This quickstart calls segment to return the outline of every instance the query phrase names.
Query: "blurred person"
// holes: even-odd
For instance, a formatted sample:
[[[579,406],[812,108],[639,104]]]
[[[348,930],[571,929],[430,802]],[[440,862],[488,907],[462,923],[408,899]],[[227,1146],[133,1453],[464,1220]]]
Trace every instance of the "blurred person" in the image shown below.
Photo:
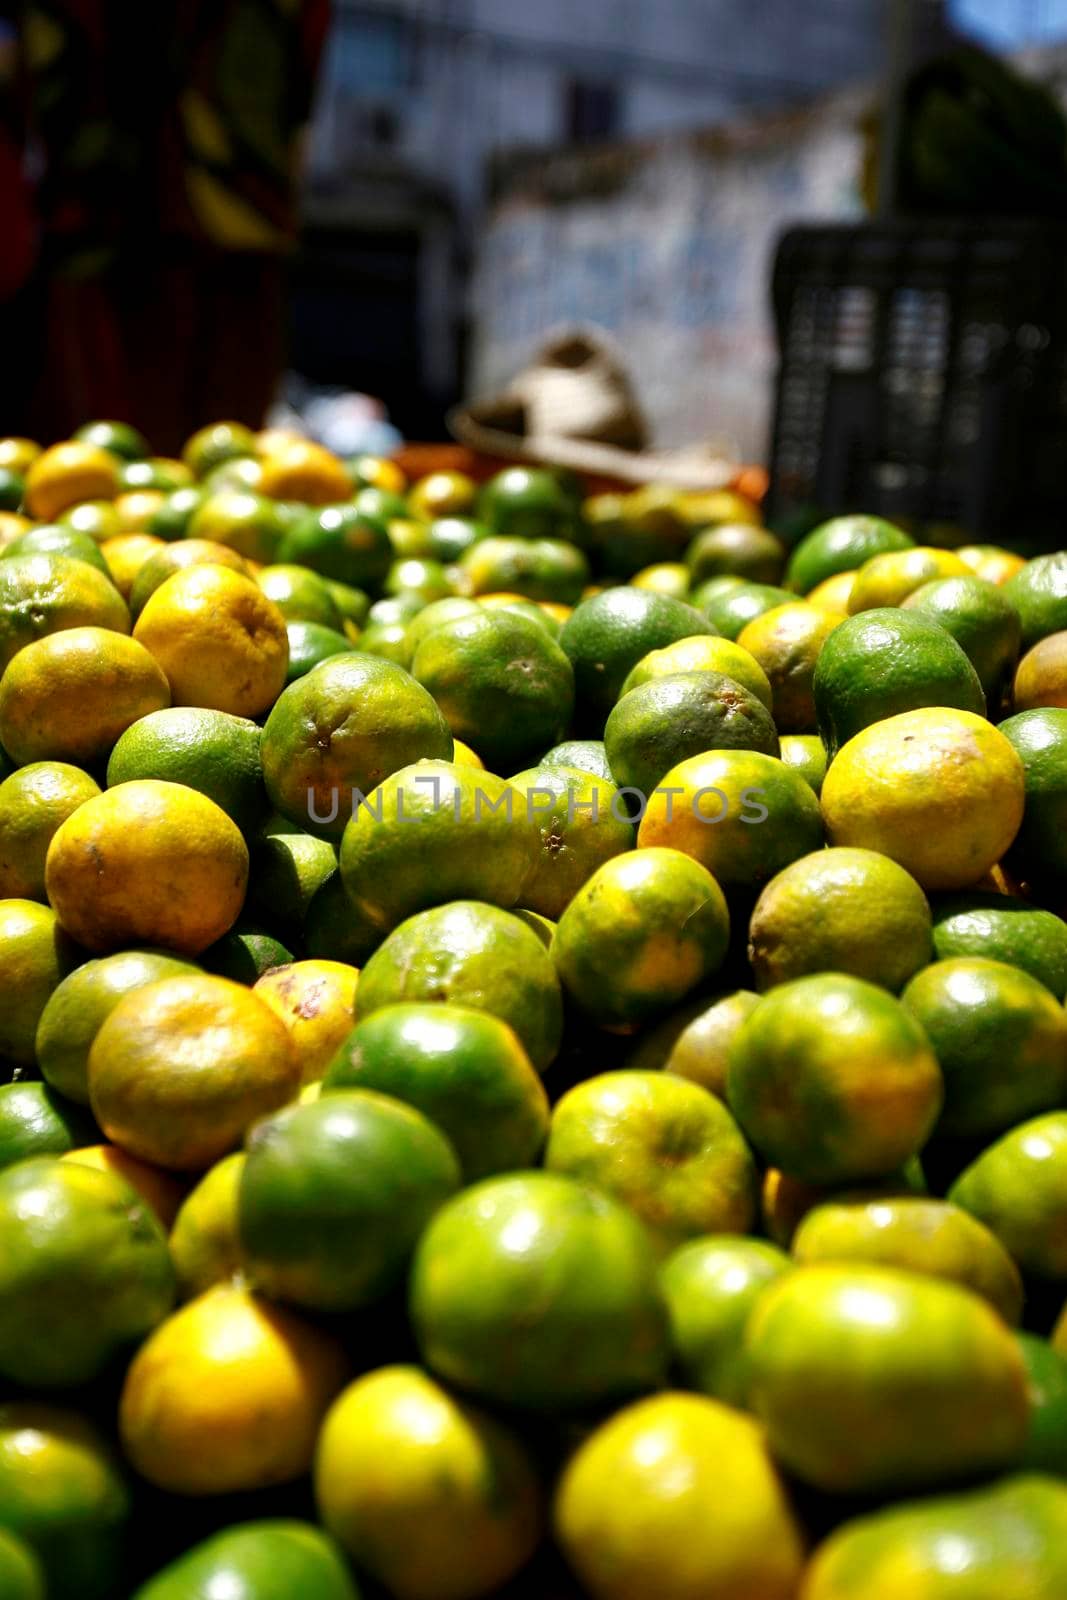
[[[43,349],[29,419],[38,437],[61,438],[88,417],[113,416],[136,423],[159,450],[174,453],[195,428],[220,415],[259,426],[273,397],[284,360],[285,263],[296,241],[300,151],[328,21],[330,0],[29,0],[22,9],[21,42],[29,134],[39,153],[38,208],[42,231]]]

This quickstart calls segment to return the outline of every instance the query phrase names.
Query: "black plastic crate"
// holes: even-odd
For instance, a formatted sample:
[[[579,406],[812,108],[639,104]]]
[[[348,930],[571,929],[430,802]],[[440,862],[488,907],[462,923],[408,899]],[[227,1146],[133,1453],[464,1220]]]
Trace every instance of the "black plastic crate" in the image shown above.
[[[1004,540],[1026,548],[1058,547],[1067,541],[1067,226],[1035,221],[927,220],[791,229],[777,250],[772,284],[780,358],[771,461],[771,516],[779,524],[853,511],[878,514],[919,526],[953,524],[975,539]]]

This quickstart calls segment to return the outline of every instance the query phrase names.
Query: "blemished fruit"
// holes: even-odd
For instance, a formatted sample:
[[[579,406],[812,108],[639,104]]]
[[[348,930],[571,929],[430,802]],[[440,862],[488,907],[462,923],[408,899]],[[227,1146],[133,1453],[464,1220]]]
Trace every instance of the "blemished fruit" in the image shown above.
[[[329,838],[340,839],[359,797],[369,795],[387,776],[421,759],[451,760],[453,745],[449,726],[431,695],[402,668],[359,652],[326,661],[280,693],[264,726],[261,751],[265,781],[272,804],[293,823]]]
[[[493,1592],[524,1565],[542,1536],[542,1496],[536,1473],[518,1438],[498,1422],[460,1400],[415,1366],[387,1366],[358,1380],[341,1394],[327,1415],[315,1456],[316,1499],[324,1524],[360,1568],[384,1583],[397,1600],[473,1600]]]
[[[271,1008],[287,1028],[300,1064],[302,1082],[306,1084],[322,1078],[336,1050],[351,1031],[354,1020],[354,1006],[359,974],[356,968],[340,962],[318,959],[274,965],[257,979],[252,991]]]
[[[463,1191],[444,1206],[418,1241],[410,1283],[410,1312],[423,1359],[442,1379],[484,1399],[527,1409],[568,1410],[604,1403],[660,1384],[666,1371],[668,1344],[666,1311],[657,1285],[655,1252],[642,1225],[619,1203],[564,1175],[534,1172],[487,1179]]]
[[[626,802],[610,781],[603,781],[576,768],[561,766],[531,769],[508,780],[519,796],[515,811],[516,819],[525,813],[536,830],[536,849],[523,879],[519,896],[523,908],[557,921],[580,888],[601,864],[633,848],[634,829],[626,814]]]
[[[799,1267],[773,1283],[755,1306],[747,1335],[752,1403],[776,1458],[805,1483],[829,1492],[899,1495],[1013,1467],[1021,1456],[1028,1426],[1029,1406],[1026,1371],[1012,1332],[986,1301],[955,1284],[884,1267],[824,1264]]]
[[[418,1238],[434,1214],[459,1186],[459,1165],[448,1139],[417,1110],[392,1098],[368,1090],[337,1090],[312,1102],[295,1105],[259,1122],[250,1132],[238,1192],[238,1233],[250,1281],[273,1298],[318,1311],[346,1311],[373,1304],[399,1284]]]
[[[902,1573],[910,1594],[978,1600],[1015,1591],[1031,1600],[1056,1600],[1067,1581],[1064,1538],[1067,1533],[1067,1486],[1033,1473],[1015,1473],[989,1485],[885,1509],[842,1524],[818,1550],[805,1576],[800,1600],[902,1600]]]
[[[759,1428],[749,1417],[705,1396],[669,1392],[635,1403],[601,1424],[571,1458],[557,1490],[553,1515],[557,1539],[593,1600],[613,1600],[654,1594],[666,1600],[792,1600],[804,1566],[805,1539]]]
[[[727,1099],[744,1132],[766,1162],[805,1182],[838,1185],[887,1176],[924,1146],[940,1113],[944,1091],[939,1064],[920,1025],[896,998],[865,980],[829,971],[797,979],[768,992],[743,1025],[732,1048],[727,1077]]]
[[[553,1109],[544,1163],[547,1170],[572,1176],[614,1197],[640,1218],[663,1254],[688,1239],[707,1233],[743,1233],[752,1226],[756,1214],[757,1174],[748,1146],[724,1104],[701,1086],[662,1072],[630,1071],[599,1074],[572,1088]]]
[[[550,1125],[548,1099],[541,1081],[513,1029],[497,1017],[459,1005],[404,1003],[384,1007],[358,1022],[336,1054],[324,1080],[323,1096],[339,1089],[369,1089],[412,1105],[444,1132],[454,1146],[466,1182],[535,1164]]]
[[[355,1009],[359,1021],[385,1006],[404,1001],[452,1002],[494,1015],[513,1027],[536,1069],[544,1071],[558,1052],[562,1031],[562,999],[555,967],[539,936],[518,918],[501,909],[470,901],[458,901],[414,915],[389,934],[362,968]]]
[[[202,1171],[234,1147],[254,1120],[281,1107],[298,1093],[301,1063],[284,1024],[267,1004],[242,986],[214,976],[195,974],[161,978],[124,996],[103,1022],[89,1051],[89,1104],[107,1137],[134,1156],[173,1171]]]
[[[979,716],[962,710],[934,708],[907,712],[869,726],[844,745],[830,765],[822,788],[821,803],[830,843],[878,850],[903,866],[927,890],[963,889],[973,886],[1001,859],[1019,831],[1025,800],[1025,766],[1006,736]]]
[[[338,1547],[317,1527],[293,1520],[276,1520],[241,1524],[215,1534],[176,1559],[135,1592],[132,1600],[201,1600],[213,1594],[228,1593],[236,1600],[286,1600],[296,1595],[314,1596],[314,1600],[358,1600],[358,1589]]]
[[[603,1026],[627,1027],[663,1013],[720,968],[729,944],[729,912],[721,888],[705,867],[677,849],[647,848],[618,855],[598,868],[565,908],[553,940],[551,954],[564,989],[582,1011]]]
[[[97,1378],[112,1358],[139,1342],[167,1315],[174,1297],[174,1276],[162,1228],[154,1214],[127,1183],[113,1174],[46,1156],[20,1161],[0,1172],[0,1225],[5,1243],[0,1265],[0,1373],[7,1381],[33,1388],[65,1388]],[[70,1315],[70,1306],[91,1307],[91,1315]]]
[[[610,713],[604,728],[605,751],[615,780],[621,789],[632,789],[642,798],[647,798],[667,773],[684,761],[711,749],[753,749],[775,757],[779,754],[779,741],[774,721],[762,702],[736,681],[711,671],[697,671],[655,678],[623,695]]]
[[[18,651],[31,642],[71,628],[92,627],[127,635],[130,631],[130,615],[126,603],[110,579],[83,562],[63,555],[36,554],[0,561],[0,671],[4,671]]]
[[[853,974],[896,992],[932,957],[930,910],[924,894],[912,877],[887,857],[871,850],[830,848],[795,861],[767,884],[756,903],[749,929],[749,959],[760,990],[812,973],[831,971]]]
[[[322,1418],[348,1377],[348,1362],[335,1338],[287,1309],[269,1304],[240,1285],[221,1285],[192,1300],[168,1317],[140,1347],[128,1368],[120,1401],[119,1422],[124,1453],[137,1472],[151,1483],[176,1495],[204,1496],[254,1490],[295,1480],[309,1471]]]

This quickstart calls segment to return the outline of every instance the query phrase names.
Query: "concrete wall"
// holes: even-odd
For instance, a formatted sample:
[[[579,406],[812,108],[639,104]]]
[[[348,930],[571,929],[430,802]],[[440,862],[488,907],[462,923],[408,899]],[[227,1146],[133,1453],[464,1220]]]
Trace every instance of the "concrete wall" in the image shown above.
[[[871,101],[864,91],[847,91],[801,113],[754,120],[722,132],[666,139],[605,152],[558,154],[515,176],[496,203],[484,232],[471,293],[474,327],[470,389],[477,394],[494,392],[525,362],[549,330],[569,322],[593,321],[615,334],[631,364],[642,402],[660,442],[675,444],[715,438],[746,460],[765,457],[775,351],[768,295],[768,268],[779,232],[792,221],[860,216],[859,182],[863,153],[862,119]]]

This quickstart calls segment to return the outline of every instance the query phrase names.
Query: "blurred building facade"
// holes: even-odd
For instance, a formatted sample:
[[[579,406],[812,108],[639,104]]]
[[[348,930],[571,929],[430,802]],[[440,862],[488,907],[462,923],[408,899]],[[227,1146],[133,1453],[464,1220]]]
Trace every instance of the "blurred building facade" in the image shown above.
[[[360,0],[337,0],[309,148],[305,251],[295,284],[294,363],[319,382],[355,383],[381,394],[408,433],[429,431],[461,386],[467,273],[480,238],[493,161],[504,151],[547,151],[650,138],[714,125],[804,102],[835,86],[877,77],[885,54],[886,0],[619,0]]]

